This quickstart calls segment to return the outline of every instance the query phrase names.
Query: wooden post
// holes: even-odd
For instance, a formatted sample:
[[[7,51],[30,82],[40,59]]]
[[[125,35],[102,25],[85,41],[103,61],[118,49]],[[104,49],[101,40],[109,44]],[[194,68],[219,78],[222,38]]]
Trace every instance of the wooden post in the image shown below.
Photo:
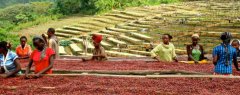
[[[88,41],[88,37],[87,36],[83,36],[83,43],[85,47],[84,49],[85,55],[86,56],[87,56],[88,50],[88,43],[89,45]]]

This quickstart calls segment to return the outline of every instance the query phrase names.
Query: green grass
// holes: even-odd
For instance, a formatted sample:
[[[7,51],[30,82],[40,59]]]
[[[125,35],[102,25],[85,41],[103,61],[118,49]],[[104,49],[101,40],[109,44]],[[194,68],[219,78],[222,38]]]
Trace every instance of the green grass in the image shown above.
[[[54,15],[52,16],[42,16],[38,18],[34,21],[32,21],[24,23],[18,25],[11,30],[14,32],[16,32],[22,29],[30,27],[41,24],[54,20],[57,20],[63,16],[61,15]]]
[[[45,23],[50,21],[59,19],[59,18],[63,16],[61,15],[54,15],[52,16],[43,16],[38,18],[34,21],[30,21],[30,22],[23,23],[16,25],[11,25],[8,27],[4,29],[1,29],[0,32],[1,36],[0,37],[1,42],[2,40],[11,42],[12,46],[13,49],[17,47],[17,45],[21,44],[19,42],[19,37],[20,39],[19,35],[15,35],[18,33],[15,33],[23,29],[37,25]],[[29,45],[32,45],[31,40],[32,39],[27,40],[30,42],[27,42],[31,44]]]
[[[108,12],[112,10],[113,9],[123,9],[127,7],[145,6],[148,5],[157,5],[163,3],[171,3],[180,1],[178,0],[89,0],[91,1],[85,0],[57,0],[57,2],[53,4],[54,3],[46,2],[37,2],[26,4],[19,4],[7,7],[6,9],[1,9],[2,15],[0,23],[0,40],[10,41],[12,43],[12,47],[15,48],[18,44],[19,46],[19,35],[15,35],[18,34],[22,34],[20,33],[15,33],[23,29],[25,29],[29,27],[36,26],[50,21],[57,20],[65,15],[61,15],[61,14],[70,15],[77,13],[92,14],[100,14]],[[85,8],[79,8],[78,5],[74,6],[73,4],[81,4],[79,3],[85,4],[87,4],[82,6]],[[64,5],[64,3],[68,3],[70,2],[72,3],[68,5]],[[58,6],[59,1],[60,3],[61,1],[62,6]],[[65,14],[64,11],[69,12],[71,12],[69,14]],[[28,43],[32,43],[30,38]],[[60,9],[63,8],[62,10]],[[72,10],[74,11],[69,11]],[[9,12],[12,11],[14,12]],[[37,13],[40,12],[42,13]]]

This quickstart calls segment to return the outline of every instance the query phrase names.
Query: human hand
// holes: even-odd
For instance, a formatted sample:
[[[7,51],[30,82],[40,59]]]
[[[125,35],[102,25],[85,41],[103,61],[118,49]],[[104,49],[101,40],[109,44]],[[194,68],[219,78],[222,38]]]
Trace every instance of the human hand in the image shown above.
[[[198,61],[194,61],[195,65],[196,64],[200,63]]]
[[[30,76],[27,74],[26,73],[24,78],[26,79],[30,79]]]
[[[41,76],[41,74],[37,74],[33,77],[36,78],[40,78]]]
[[[87,60],[84,58],[82,58],[82,61],[85,62]]]
[[[4,78],[8,78],[7,75],[8,74],[2,74],[1,77]]]
[[[41,37],[46,38],[46,35],[44,34],[41,35],[43,36]]]

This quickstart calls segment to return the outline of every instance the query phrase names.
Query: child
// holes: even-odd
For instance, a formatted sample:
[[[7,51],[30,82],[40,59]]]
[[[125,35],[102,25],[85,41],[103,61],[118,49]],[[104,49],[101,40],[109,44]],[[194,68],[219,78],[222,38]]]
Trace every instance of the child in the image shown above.
[[[33,51],[30,57],[30,61],[26,71],[25,76],[27,78],[29,78],[28,74],[29,74],[30,69],[33,63],[35,64],[35,69],[34,71],[36,75],[33,77],[38,78],[43,74],[52,74],[52,70],[51,70],[53,66],[53,59],[55,54],[53,50],[51,48],[47,48],[46,46],[46,42],[44,40],[41,36],[37,36],[33,38],[33,44],[36,49]]]
[[[200,63],[198,62],[204,59],[204,57],[203,46],[199,44],[198,45],[198,41],[201,39],[199,39],[199,35],[197,34],[193,34],[192,37],[192,44],[191,45],[187,45],[186,50],[187,48],[188,60],[189,61],[194,61],[196,63]]]
[[[175,48],[173,44],[171,43],[170,42],[171,38],[172,40],[172,36],[168,34],[164,34],[162,37],[163,43],[160,44],[151,51],[151,55],[152,57],[158,59],[156,60],[161,61],[172,62],[173,60],[177,62],[178,62],[177,57],[175,52]]]
[[[237,71],[239,71],[237,60],[237,56],[236,49],[230,45],[230,41],[232,37],[231,33],[227,32],[225,32],[221,34],[221,37],[220,37],[222,41],[223,41],[221,45],[216,46],[213,50],[213,63],[215,67],[214,70],[214,74],[227,75],[231,75],[232,73],[232,62],[234,62],[234,66],[235,66]]]
[[[32,51],[31,46],[27,44],[27,40],[26,36],[22,36],[20,39],[20,45],[16,48],[16,52],[19,58],[21,59],[25,59],[29,58]]]
[[[235,39],[236,40],[233,40],[231,44],[237,51],[237,57],[240,57],[240,41]]]
[[[100,35],[94,34],[92,37],[93,42],[94,46],[95,47],[93,51],[93,55],[91,59],[89,60],[96,61],[103,61],[107,60],[107,57],[105,53],[105,49],[102,47],[100,43],[101,43],[102,39],[102,35]],[[83,61],[87,61],[87,59],[82,59]]]
[[[8,78],[9,77],[16,75],[18,73],[20,73],[21,68],[17,58],[19,57],[13,52],[8,49],[8,43],[4,41],[3,41],[1,42],[0,43],[0,74],[1,74],[5,73],[4,77]]]

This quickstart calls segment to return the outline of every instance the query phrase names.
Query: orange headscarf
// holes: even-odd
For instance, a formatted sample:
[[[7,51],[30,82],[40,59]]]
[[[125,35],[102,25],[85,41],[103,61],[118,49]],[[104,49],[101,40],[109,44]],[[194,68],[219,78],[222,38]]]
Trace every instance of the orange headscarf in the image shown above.
[[[102,35],[94,34],[93,33],[92,39],[94,42],[99,43],[102,41]]]

